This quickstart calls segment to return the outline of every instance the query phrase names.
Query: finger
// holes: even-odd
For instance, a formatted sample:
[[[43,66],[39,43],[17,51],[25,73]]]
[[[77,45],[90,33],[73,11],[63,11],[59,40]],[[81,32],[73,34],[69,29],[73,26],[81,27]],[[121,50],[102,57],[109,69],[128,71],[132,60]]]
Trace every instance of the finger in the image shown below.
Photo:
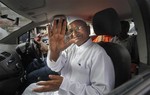
[[[51,41],[50,40],[53,35],[52,30],[52,26],[50,25],[48,25],[48,38],[49,46],[50,48],[50,43]]]
[[[50,38],[53,34],[52,35],[52,31],[51,27],[52,29],[51,25],[48,25],[48,35]]]
[[[65,35],[66,31],[67,23],[66,19],[63,23],[62,31],[61,34],[64,35]]]
[[[49,85],[53,84],[53,81],[51,80],[47,80],[49,81],[40,81],[35,84],[39,85]]]
[[[35,88],[31,91],[38,92],[46,92],[51,91],[50,86],[43,86],[41,87]]]
[[[62,29],[62,23],[63,19],[61,17],[58,22],[57,32],[60,34]]]
[[[61,78],[63,78],[59,75],[49,75],[49,78],[52,80],[57,80]]]
[[[57,21],[55,20],[53,21],[52,30],[52,34],[56,34],[57,32]]]
[[[48,26],[48,43],[50,46],[50,39],[53,34],[52,33],[52,29],[50,28],[52,28],[49,24]]]
[[[71,39],[66,42],[66,47],[65,45],[66,48],[70,46],[72,44],[76,42],[76,39]]]
[[[71,45],[72,44],[77,42],[77,38],[74,38],[70,36],[66,38],[65,46],[64,49],[65,49]]]

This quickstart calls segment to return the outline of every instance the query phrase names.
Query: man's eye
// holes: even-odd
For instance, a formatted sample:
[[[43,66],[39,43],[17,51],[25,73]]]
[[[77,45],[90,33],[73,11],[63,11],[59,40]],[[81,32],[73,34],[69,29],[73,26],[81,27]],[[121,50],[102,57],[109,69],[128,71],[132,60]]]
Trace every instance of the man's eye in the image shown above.
[[[72,33],[73,31],[73,29],[70,29],[68,32],[68,34]]]
[[[74,29],[77,31],[79,31],[81,28],[81,26],[79,26]]]
[[[78,31],[80,30],[79,27],[76,27],[75,30]]]
[[[72,33],[69,29],[66,33],[66,35],[68,35]]]

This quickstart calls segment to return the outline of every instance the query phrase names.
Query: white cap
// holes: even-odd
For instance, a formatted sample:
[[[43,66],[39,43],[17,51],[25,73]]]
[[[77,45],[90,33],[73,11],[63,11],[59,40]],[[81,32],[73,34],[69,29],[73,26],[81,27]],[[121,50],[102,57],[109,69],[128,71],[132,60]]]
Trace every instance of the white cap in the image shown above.
[[[90,23],[90,35],[88,36],[96,36],[95,32],[94,31],[93,27]]]
[[[71,16],[66,16],[67,20],[67,24],[69,25],[71,23],[76,20],[81,20],[87,22],[85,20],[79,17]]]

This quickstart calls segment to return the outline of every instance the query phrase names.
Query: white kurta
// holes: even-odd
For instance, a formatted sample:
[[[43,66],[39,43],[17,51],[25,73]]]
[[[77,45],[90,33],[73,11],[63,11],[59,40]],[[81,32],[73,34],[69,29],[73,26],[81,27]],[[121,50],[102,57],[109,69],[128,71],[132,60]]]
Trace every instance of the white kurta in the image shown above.
[[[61,77],[62,75],[64,79],[58,91],[58,95],[101,95],[105,94],[109,92],[114,88],[115,80],[114,68],[111,60],[109,56],[108,56],[103,48],[97,44],[92,42],[90,38],[87,42],[80,46],[78,46],[74,44],[69,47],[64,51],[60,54],[60,56],[56,62],[53,62],[49,60],[49,56],[51,55],[48,55],[47,62],[48,66],[53,70],[57,72],[61,72]],[[54,95],[49,92],[45,93],[35,94],[37,95],[49,95],[47,94]],[[27,92],[26,93],[28,92],[27,90],[23,93]],[[33,95],[33,94],[34,93],[30,94]],[[23,94],[26,95],[28,94]]]

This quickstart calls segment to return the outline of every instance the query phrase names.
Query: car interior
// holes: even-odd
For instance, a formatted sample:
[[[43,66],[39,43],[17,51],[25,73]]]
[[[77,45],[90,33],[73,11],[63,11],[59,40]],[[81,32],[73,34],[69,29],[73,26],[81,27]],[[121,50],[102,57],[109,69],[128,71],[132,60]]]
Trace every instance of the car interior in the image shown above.
[[[115,44],[117,43],[107,42],[99,42],[98,44],[103,47],[111,58],[112,59],[115,70],[115,79],[116,77],[115,83],[115,87],[117,87],[122,84],[129,80],[131,78],[130,69],[131,60],[130,55],[126,48],[121,46],[122,45]],[[95,14],[93,17],[92,25],[96,35],[109,35],[113,36],[119,34],[117,33],[121,32],[121,27],[119,18],[115,10],[111,8],[107,8],[107,9],[101,11]]]
[[[90,37],[95,37],[99,36],[103,38],[104,35],[109,35],[107,36],[113,37],[117,35],[121,30],[121,26],[120,21],[124,20],[129,22],[132,27],[131,22],[133,22],[135,30],[137,33],[136,37],[138,50],[139,62],[139,66],[136,66],[136,69],[138,69],[138,74],[132,75],[131,70],[131,57],[129,53],[126,48],[118,44],[110,42],[100,41],[96,42],[105,49],[107,53],[112,59],[115,70],[115,87],[108,95],[150,95],[150,31],[150,0],[89,0],[0,0],[1,5],[0,6],[0,27],[6,30],[8,31],[8,35],[6,37],[0,38],[0,91],[1,95],[21,95],[22,91],[22,86],[23,88],[26,81],[26,65],[33,61],[34,57],[42,61],[41,57],[47,55],[42,55],[40,49],[39,51],[40,46],[34,40],[36,34],[41,33],[38,31],[43,31],[47,30],[47,25],[52,22],[53,16],[57,15],[76,16],[81,18],[87,21],[91,25],[94,32]],[[7,24],[2,27],[1,24],[1,18],[6,20],[11,21],[11,25]],[[10,11],[6,11],[8,10],[6,7],[15,12],[9,14]],[[46,36],[43,40],[48,44]]]

